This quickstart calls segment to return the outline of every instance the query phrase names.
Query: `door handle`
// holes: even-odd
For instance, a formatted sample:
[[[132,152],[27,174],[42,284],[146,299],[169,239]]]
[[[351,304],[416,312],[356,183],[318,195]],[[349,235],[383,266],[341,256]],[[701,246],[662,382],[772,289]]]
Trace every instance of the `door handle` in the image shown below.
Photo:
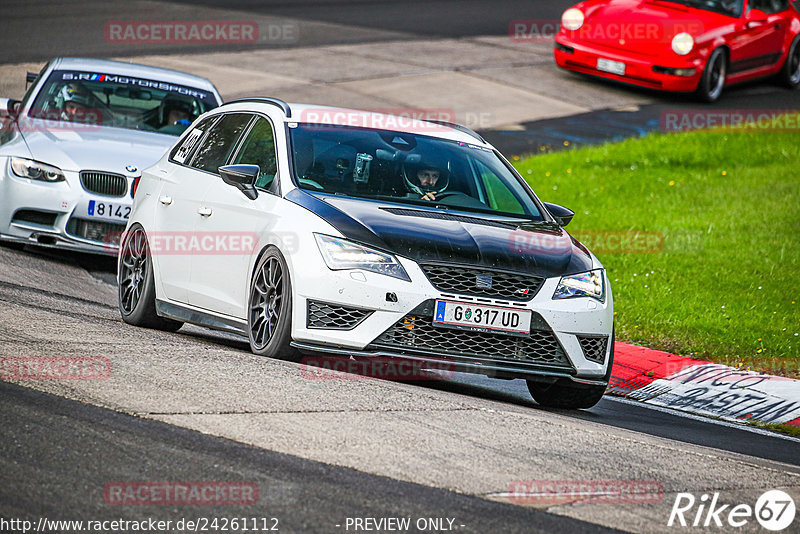
[[[160,202],[164,205],[168,205],[172,204],[173,201],[171,197],[169,196],[161,196],[159,199]]]
[[[213,212],[214,211],[210,208],[206,207],[202,207],[198,209],[198,214],[199,214],[204,217],[212,216]]]

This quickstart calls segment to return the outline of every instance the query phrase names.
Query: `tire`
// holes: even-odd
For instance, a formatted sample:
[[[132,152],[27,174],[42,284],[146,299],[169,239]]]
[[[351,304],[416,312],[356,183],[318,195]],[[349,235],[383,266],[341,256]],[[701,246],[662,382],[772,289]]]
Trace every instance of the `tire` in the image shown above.
[[[702,101],[710,103],[718,100],[724,88],[727,71],[727,57],[724,48],[717,48],[711,54],[704,70],[697,89],[697,97]]]
[[[285,261],[278,249],[270,246],[260,258],[254,271],[250,286],[247,315],[248,323],[248,334],[251,350],[254,354],[288,361],[299,362],[302,354],[290,346],[291,339],[292,289],[289,271]]]
[[[528,380],[527,383],[529,391],[536,402],[544,407],[568,409],[588,409],[595,405],[602,399],[607,386],[596,386],[577,384],[567,379],[550,384],[544,384]],[[603,380],[608,382],[611,376],[614,357],[614,337],[615,329],[612,328],[611,346],[607,370]]]
[[[172,332],[176,331],[183,326],[182,322],[176,321],[158,316],[156,312],[155,301],[155,287],[152,260],[146,234],[143,228],[138,224],[131,227],[120,249],[120,256],[117,279],[118,285],[118,303],[123,322],[136,326]]]
[[[798,36],[793,41],[783,67],[779,76],[781,83],[790,88],[796,88],[800,83],[800,36]]]

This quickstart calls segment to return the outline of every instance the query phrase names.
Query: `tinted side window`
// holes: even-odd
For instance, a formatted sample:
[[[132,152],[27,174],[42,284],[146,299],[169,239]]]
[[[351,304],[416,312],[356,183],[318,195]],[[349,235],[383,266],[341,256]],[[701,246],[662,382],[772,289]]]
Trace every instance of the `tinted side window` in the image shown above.
[[[205,119],[192,128],[188,135],[184,137],[182,141],[175,146],[170,156],[170,160],[182,164],[186,163],[189,159],[193,150],[204,133],[218,117],[214,116]]]
[[[258,118],[243,142],[241,147],[232,164],[243,164],[258,165],[260,169],[259,177],[255,187],[268,188],[274,179],[277,172],[277,166],[274,133],[271,123],[263,118]]]
[[[218,168],[225,164],[241,134],[251,118],[249,114],[230,114],[224,116],[211,128],[198,149],[191,164],[192,167],[214,173],[218,173]]]
[[[782,12],[788,8],[788,0],[750,0],[749,9],[758,9],[763,11],[768,14],[772,14]]]

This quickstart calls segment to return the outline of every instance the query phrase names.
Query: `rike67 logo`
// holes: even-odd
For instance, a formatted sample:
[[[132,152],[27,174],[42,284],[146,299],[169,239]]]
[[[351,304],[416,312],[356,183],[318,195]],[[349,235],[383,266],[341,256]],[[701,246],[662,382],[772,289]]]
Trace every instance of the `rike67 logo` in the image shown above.
[[[754,507],[747,504],[721,504],[720,499],[720,494],[716,492],[712,495],[704,494],[698,499],[692,493],[678,493],[672,508],[668,522],[668,526],[693,527],[716,527],[726,529],[730,527],[737,528],[743,527],[754,519],[765,529],[771,531],[783,531],[793,524],[796,513],[795,503],[791,496],[782,490],[770,490],[761,495],[757,500]]]

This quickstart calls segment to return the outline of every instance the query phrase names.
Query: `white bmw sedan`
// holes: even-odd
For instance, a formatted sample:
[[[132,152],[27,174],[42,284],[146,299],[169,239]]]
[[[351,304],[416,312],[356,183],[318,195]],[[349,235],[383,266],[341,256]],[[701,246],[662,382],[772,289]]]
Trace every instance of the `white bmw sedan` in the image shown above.
[[[0,240],[113,255],[117,255],[119,239],[130,215],[132,201],[131,184],[141,173],[141,169],[156,162],[198,116],[220,105],[222,101],[215,87],[206,79],[174,71],[129,63],[92,59],[58,58],[49,62],[38,75],[28,74],[28,81],[32,83],[22,101],[0,98]]]
[[[294,105],[266,97],[233,101],[198,118],[170,150],[137,182],[130,221],[123,238],[118,265],[119,307],[124,321],[140,326],[174,331],[187,322],[248,336],[253,353],[298,361],[303,354],[327,354],[364,360],[386,358],[498,377],[526,379],[531,393],[541,405],[586,409],[599,401],[608,383],[613,356],[613,304],[606,272],[595,256],[564,230],[574,214],[566,208],[541,202],[506,159],[479,135],[461,126],[407,119],[363,111]]]

